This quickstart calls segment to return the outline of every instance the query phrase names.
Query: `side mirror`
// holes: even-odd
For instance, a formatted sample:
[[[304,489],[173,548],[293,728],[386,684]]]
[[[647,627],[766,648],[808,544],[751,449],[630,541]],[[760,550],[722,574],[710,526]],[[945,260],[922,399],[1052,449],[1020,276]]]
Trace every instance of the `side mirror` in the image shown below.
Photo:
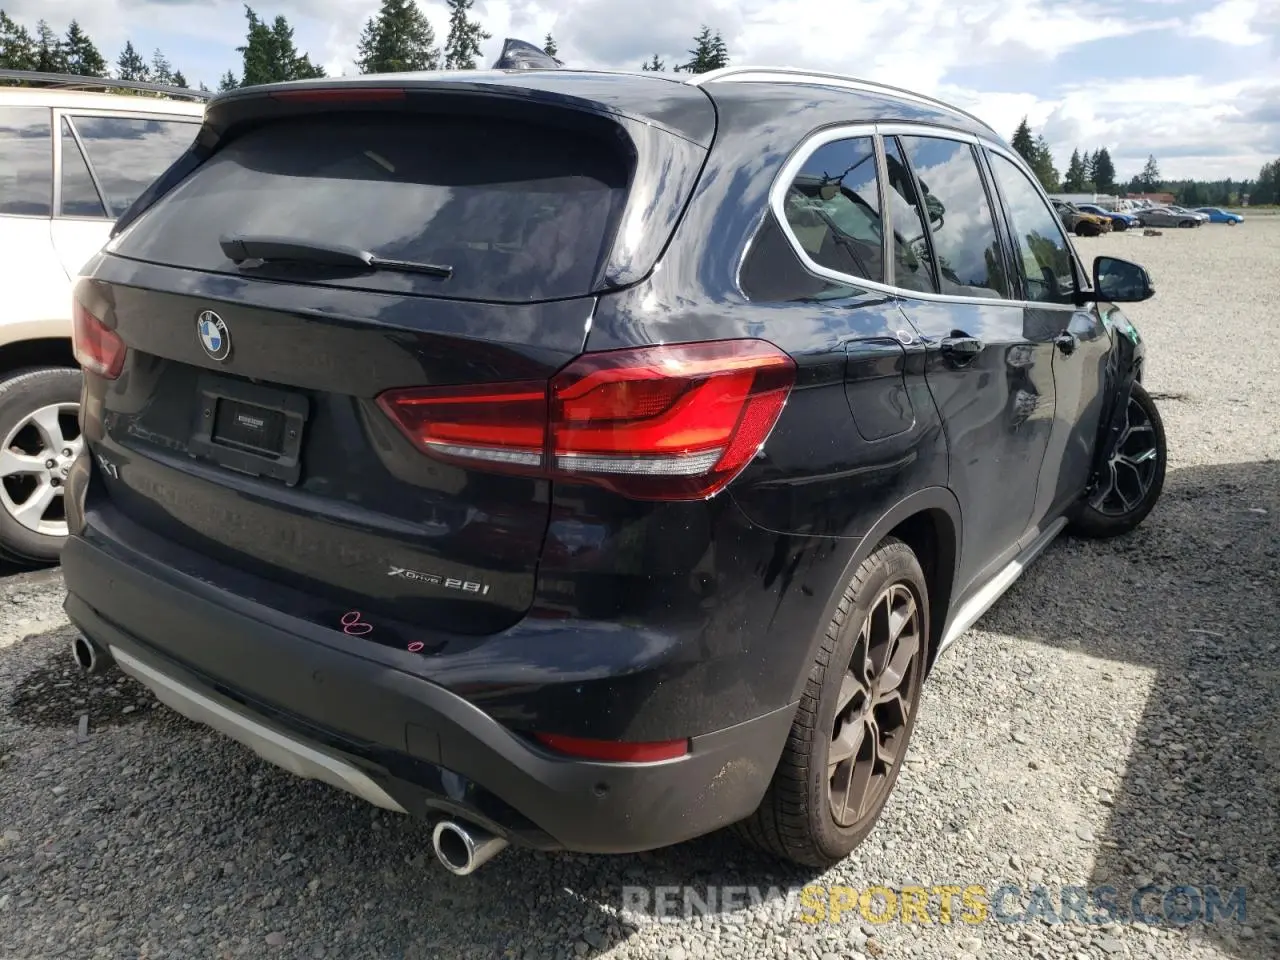
[[[1138,264],[1118,258],[1100,256],[1095,259],[1093,267],[1093,283],[1096,299],[1115,303],[1144,301],[1154,296],[1155,291],[1147,271]]]

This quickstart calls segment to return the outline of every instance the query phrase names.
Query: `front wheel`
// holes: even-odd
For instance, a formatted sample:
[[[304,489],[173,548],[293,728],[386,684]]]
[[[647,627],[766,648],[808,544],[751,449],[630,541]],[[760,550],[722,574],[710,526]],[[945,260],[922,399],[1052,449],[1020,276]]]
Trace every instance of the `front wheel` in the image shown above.
[[[64,504],[64,485],[69,469],[83,446],[77,422],[82,378],[79,370],[51,367],[12,372],[0,380],[0,491],[0,556],[29,566],[56,562],[68,533]]]
[[[1155,402],[1141,384],[1134,383],[1126,411],[1125,425],[1114,450],[1105,467],[1099,485],[1077,508],[1070,520],[1069,532],[1089,538],[1108,538],[1130,532],[1142,522],[1154,507],[1162,492],[1167,462],[1167,445],[1162,420]]]
[[[916,718],[927,660],[929,630],[927,585],[917,558],[905,543],[889,537],[861,564],[846,589],[819,648],[781,759],[759,809],[738,827],[747,840],[770,854],[806,866],[826,868],[845,858],[866,838],[878,819],[899,775]]]
[[[1179,227],[1186,228],[1192,228],[1198,225],[1197,221],[1188,220],[1184,220],[1179,223]]]

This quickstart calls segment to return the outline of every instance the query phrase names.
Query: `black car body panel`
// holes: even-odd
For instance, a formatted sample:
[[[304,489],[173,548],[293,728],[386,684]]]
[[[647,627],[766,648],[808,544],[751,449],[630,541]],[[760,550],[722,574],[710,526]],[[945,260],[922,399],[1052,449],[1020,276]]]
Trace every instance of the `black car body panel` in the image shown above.
[[[765,792],[819,642],[857,565],[891,532],[919,547],[930,578],[931,646],[936,652],[961,607],[1081,497],[1095,474],[1119,394],[1142,360],[1142,344],[1104,323],[1073,253],[1079,300],[1045,305],[1025,299],[997,186],[978,145],[999,140],[977,120],[925,100],[810,81],[686,84],[655,77],[530,70],[504,74],[383,76],[277,85],[217,98],[196,147],[128,213],[76,292],[84,306],[129,347],[116,379],[86,373],[84,431],[93,456],[79,461],[69,484],[68,613],[87,634],[351,760],[418,813],[452,809],[533,846],[623,852],[681,840],[748,815]],[[497,123],[505,117],[610,140],[630,159],[625,194],[591,283],[571,295],[488,298],[437,279],[308,274],[289,266],[240,268],[216,252],[216,236],[198,235],[200,263],[166,263],[166,218],[213,156],[273,123],[391,111],[404,123],[470,111]],[[578,359],[657,345],[740,340],[762,343],[790,358],[795,381],[765,443],[722,492],[705,499],[641,499],[574,477],[475,467],[425,456],[378,406],[386,391],[549,382]],[[941,296],[816,272],[798,256],[769,198],[781,172],[815,133],[882,122],[966,137],[994,207],[999,267],[1015,286],[1005,299]],[[278,476],[209,446],[210,399],[273,395],[303,410],[292,472]],[[544,734],[641,743],[689,740],[688,756],[660,764],[596,764],[549,755],[532,738]],[[233,346],[224,360],[203,347],[195,325],[202,311],[216,311]],[[402,89],[406,97],[341,104],[285,94]],[[958,364],[948,342],[958,337],[979,345]],[[160,621],[134,603],[155,596]]]

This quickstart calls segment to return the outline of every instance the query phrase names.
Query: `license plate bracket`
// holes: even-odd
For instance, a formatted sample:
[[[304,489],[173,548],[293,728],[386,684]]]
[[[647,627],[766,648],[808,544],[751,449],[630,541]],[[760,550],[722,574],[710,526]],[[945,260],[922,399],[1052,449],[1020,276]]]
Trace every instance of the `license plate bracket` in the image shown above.
[[[309,399],[302,394],[202,373],[198,381],[191,437],[188,447],[190,453],[241,473],[271,478],[292,486],[297,485],[301,472],[300,456],[304,429],[309,413]]]

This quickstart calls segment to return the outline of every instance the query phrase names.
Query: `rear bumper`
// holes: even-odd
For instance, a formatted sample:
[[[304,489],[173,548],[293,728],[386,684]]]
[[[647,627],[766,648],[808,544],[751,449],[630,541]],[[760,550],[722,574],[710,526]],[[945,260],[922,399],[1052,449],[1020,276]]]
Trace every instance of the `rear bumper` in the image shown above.
[[[471,703],[424,678],[305,637],[314,628],[300,622],[294,628],[280,613],[158,564],[110,540],[72,536],[62,554],[69,617],[89,638],[114,651],[118,663],[176,710],[245,743],[267,759],[299,775],[329,782],[386,808],[421,816],[448,814],[467,817],[520,845],[598,853],[626,853],[669,845],[715,830],[750,815],[763,797],[794,716],[794,704],[725,729],[692,738],[690,753],[676,760],[642,764],[597,763],[563,758],[506,728]]]

